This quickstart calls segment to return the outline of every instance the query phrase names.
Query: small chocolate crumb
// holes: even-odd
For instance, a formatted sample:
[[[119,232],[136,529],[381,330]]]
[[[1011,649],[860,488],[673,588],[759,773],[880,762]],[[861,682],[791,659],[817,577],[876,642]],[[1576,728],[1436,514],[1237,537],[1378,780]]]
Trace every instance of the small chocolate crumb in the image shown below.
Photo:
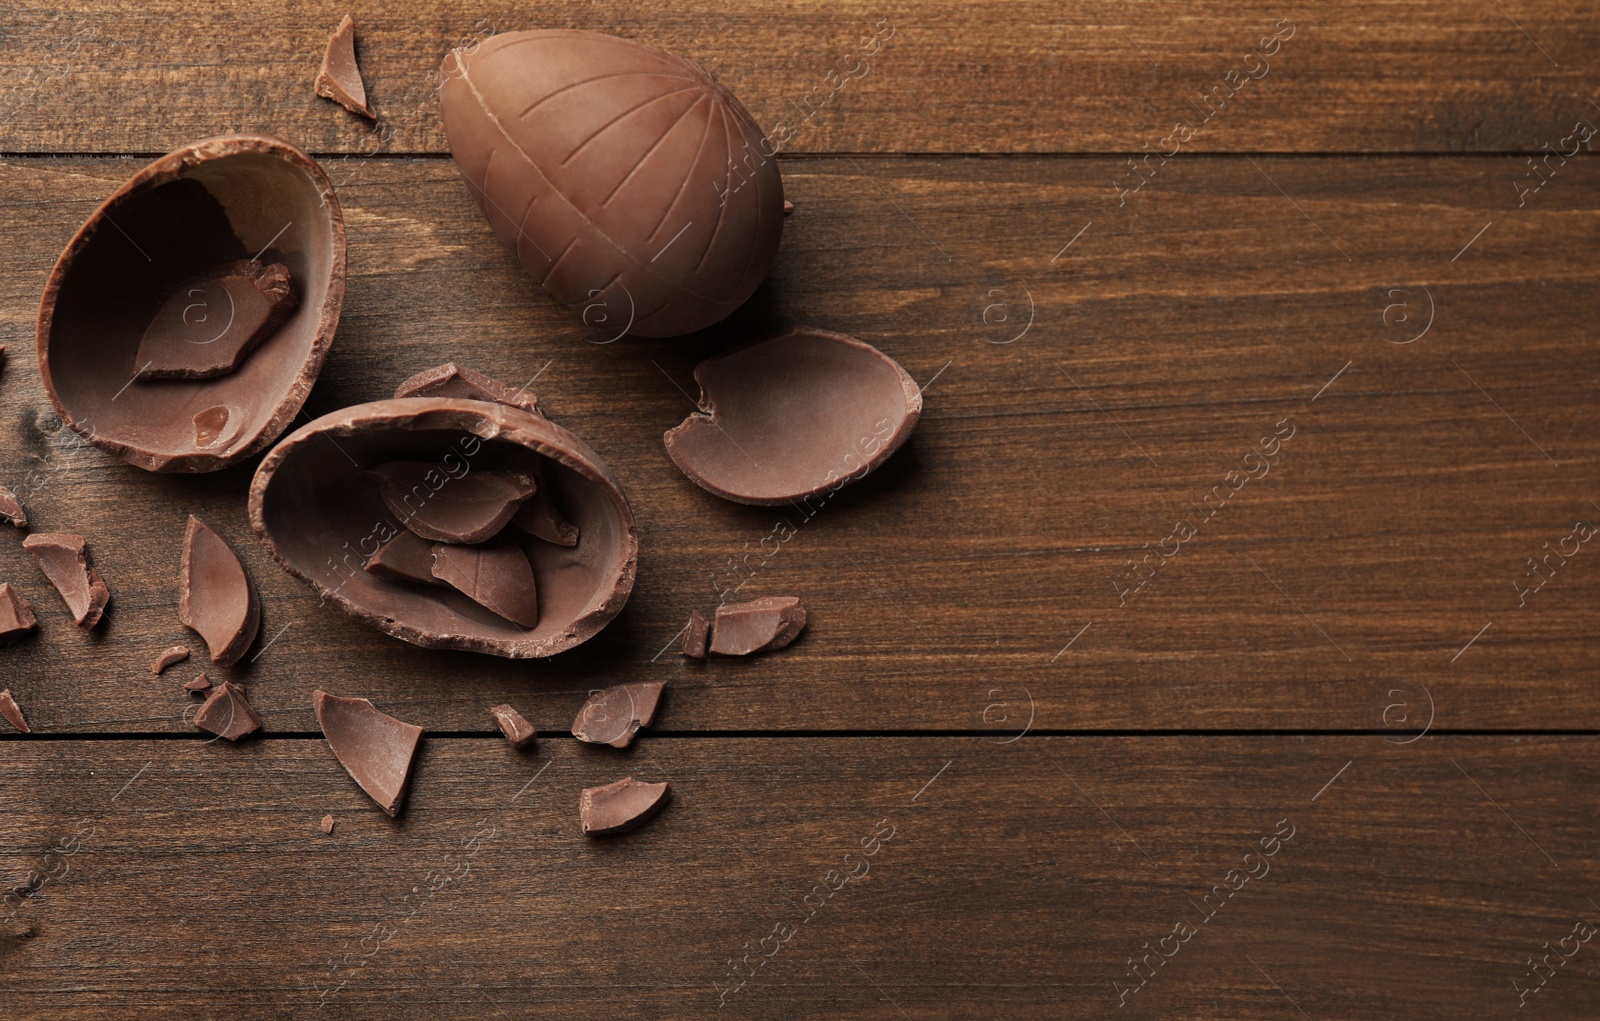
[[[377,119],[367,101],[366,92],[354,50],[354,23],[350,15],[345,15],[328,41],[321,67],[314,83],[314,90],[317,95],[333,100],[351,112],[372,119]]]
[[[143,381],[161,379],[209,379],[234,373],[246,356],[280,328],[299,305],[299,297],[286,264],[243,260],[217,266],[176,286],[144,332],[133,365],[138,366],[135,379]],[[227,425],[227,408],[214,408],[195,417],[197,437]],[[214,413],[221,410],[220,423]]]
[[[401,530],[381,546],[364,566],[364,571],[393,580],[408,581],[437,586],[446,584],[433,576],[433,542],[422,538],[407,530]]]
[[[194,515],[190,515],[182,547],[178,614],[181,622],[205,639],[213,664],[227,666],[236,663],[252,644],[259,630],[260,607],[248,573],[230,545]]]
[[[508,741],[516,748],[521,749],[532,743],[536,736],[535,728],[515,709],[508,704],[493,706],[490,711],[493,718]]]
[[[714,629],[709,648],[711,652],[721,655],[743,655],[780,649],[790,644],[806,625],[806,611],[797,597],[764,597],[749,602],[721,605],[716,609]]]
[[[0,518],[4,519],[19,529],[26,529],[28,525],[25,509],[14,492],[8,488],[0,486]]]
[[[638,827],[650,819],[665,805],[669,790],[669,783],[647,783],[638,781],[630,776],[609,785],[584,789],[580,796],[580,815],[585,835],[596,836],[623,833]]]
[[[707,658],[707,650],[710,633],[710,624],[706,617],[698,611],[692,611],[690,619],[684,634],[682,656],[703,660]]]
[[[536,481],[521,473],[494,471],[475,471],[453,478],[437,464],[421,461],[391,462],[366,471],[379,484],[379,493],[388,508],[406,528],[424,538],[447,543],[479,543],[492,537],[506,524],[536,488]]]
[[[20,708],[15,701],[9,689],[0,690],[0,714],[16,729],[22,733],[30,733],[31,731]]]
[[[171,666],[188,659],[191,653],[187,647],[179,645],[170,647],[164,650],[152,664],[151,669],[152,674],[159,675]]]
[[[40,533],[27,536],[23,541],[24,548],[28,550],[41,570],[62,596],[79,626],[86,630],[91,629],[98,623],[110,598],[109,589],[91,564],[85,546],[86,541],[82,536],[56,533]]]
[[[260,728],[260,719],[248,702],[243,687],[230,681],[226,681],[213,689],[196,715],[194,721],[197,727],[234,741]]]
[[[622,748],[631,744],[637,731],[653,719],[664,685],[659,682],[638,682],[608,687],[591,695],[576,717],[571,731],[574,737],[586,742]]]
[[[502,538],[493,542],[472,546],[437,543],[433,546],[433,574],[484,607],[510,621],[530,629],[538,624],[538,601],[534,575],[526,554],[516,542]]]
[[[794,203],[788,200],[784,200],[783,205],[783,211],[784,215],[791,215],[795,209]]]
[[[325,815],[322,820],[320,826],[322,831],[326,834],[331,834],[335,828],[336,822],[331,815]]]
[[[188,693],[199,695],[204,693],[212,688],[212,683],[206,673],[202,673],[184,684],[184,688]]]
[[[0,583],[0,645],[9,645],[36,628],[36,619],[27,600],[8,583]]]
[[[368,699],[334,696],[318,690],[313,692],[313,702],[319,724],[332,751],[349,774],[388,815],[396,816],[405,795],[412,765],[424,729],[379,712]]]

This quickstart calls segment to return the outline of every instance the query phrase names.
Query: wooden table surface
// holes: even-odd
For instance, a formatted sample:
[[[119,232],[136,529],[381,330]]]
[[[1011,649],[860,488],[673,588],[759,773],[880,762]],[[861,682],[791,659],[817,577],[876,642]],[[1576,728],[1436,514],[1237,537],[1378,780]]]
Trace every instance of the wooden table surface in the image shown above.
[[[1600,553],[1546,554],[1600,518],[1600,171],[1584,138],[1600,123],[1600,18],[1571,0],[1142,4],[1104,0],[624,3],[82,3],[70,11],[23,2],[0,17],[0,483],[24,490],[35,531],[82,531],[115,596],[101,628],[81,635],[10,529],[0,527],[0,574],[35,602],[40,633],[0,652],[0,679],[29,713],[33,735],[0,733],[0,1017],[1100,1018],[1592,1018],[1600,1014],[1600,852],[1596,849]],[[94,206],[154,155],[230,130],[274,133],[318,156],[339,191],[349,231],[348,290],[333,351],[300,420],[388,394],[401,378],[448,358],[533,389],[552,418],[589,440],[622,480],[640,525],[639,581],[626,610],[597,638],[551,661],[517,662],[409,647],[338,613],[271,562],[244,518],[251,462],[198,478],[149,475],[81,443],[52,413],[32,352],[37,301],[55,257]],[[499,247],[448,157],[435,93],[442,54],[490,33],[571,26],[637,38],[695,58],[733,88],[767,130],[793,129],[780,164],[793,212],[770,281],[728,322],[688,339],[596,345]],[[796,323],[853,333],[896,357],[926,390],[919,431],[880,471],[807,517],[718,501],[680,475],[659,437],[691,410],[695,361],[728,344]],[[172,643],[203,647],[176,619],[179,543],[191,512],[236,544],[264,600],[256,658],[212,674],[245,682],[265,728],[236,747],[195,730],[182,669],[152,678],[149,661]],[[404,814],[388,819],[349,781],[322,740],[309,704],[316,688],[360,696],[428,730]],[[802,596],[809,629],[782,654],[697,664],[668,648],[689,613],[732,594]],[[580,745],[565,733],[588,689],[638,679],[669,684],[657,723],[626,753]],[[648,827],[617,841],[586,840],[577,829],[577,791],[627,774],[673,782],[673,803]],[[376,128],[311,94],[323,40],[346,11],[354,15]],[[512,702],[542,731],[531,753],[510,750],[486,710]],[[875,34],[883,40],[863,77],[827,84]],[[1194,129],[1177,156],[1136,163],[1182,121]],[[1195,526],[1176,554],[1151,558],[1183,520]]]

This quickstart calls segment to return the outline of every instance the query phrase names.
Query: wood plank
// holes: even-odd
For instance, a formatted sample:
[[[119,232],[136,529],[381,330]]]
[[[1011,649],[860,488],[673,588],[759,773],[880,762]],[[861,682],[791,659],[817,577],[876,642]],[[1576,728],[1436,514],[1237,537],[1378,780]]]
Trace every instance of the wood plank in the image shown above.
[[[1573,159],[1519,209],[1514,158],[1202,158],[1165,168],[1122,207],[1109,189],[1115,160],[795,160],[786,174],[797,208],[771,282],[727,324],[689,341],[594,344],[498,247],[447,160],[351,161],[335,169],[348,205],[351,279],[337,343],[306,410],[311,416],[388,394],[399,378],[452,357],[536,391],[553,417],[592,442],[622,479],[642,528],[639,584],[626,611],[593,642],[546,663],[411,648],[324,607],[252,543],[242,508],[251,465],[196,479],[152,476],[73,443],[52,416],[28,350],[37,298],[55,254],[93,204],[138,164],[130,159],[14,159],[0,170],[0,320],[12,350],[0,386],[0,482],[26,489],[38,530],[81,529],[116,595],[105,626],[82,637],[14,539],[0,533],[0,577],[18,584],[40,608],[42,635],[0,653],[9,685],[45,732],[186,730],[182,669],[155,681],[147,665],[161,647],[191,638],[175,619],[178,550],[186,513],[198,513],[241,548],[266,607],[257,660],[234,669],[273,730],[314,732],[309,693],[319,686],[357,687],[432,729],[488,730],[488,706],[511,700],[542,729],[565,728],[590,687],[647,678],[673,682],[658,725],[666,729],[957,728],[1173,728],[1600,727],[1588,680],[1600,665],[1600,575],[1582,547],[1536,591],[1529,563],[1599,513],[1596,312],[1596,162]],[[852,333],[884,348],[929,388],[919,433],[882,471],[807,515],[727,504],[690,485],[666,457],[659,436],[691,409],[693,362],[719,345],[796,321]],[[782,655],[690,667],[669,646],[689,614],[737,587],[739,597],[796,593],[812,608],[808,634]],[[1278,451],[1264,477],[1247,454],[1264,436]],[[1181,519],[1197,533],[1181,545],[1170,537]],[[794,536],[765,545],[783,520]],[[1161,542],[1174,557],[1140,561]]]
[[[1092,1018],[1118,1014],[1131,957],[1171,951],[1120,1010],[1131,1017],[1267,1019],[1306,1016],[1448,1019],[1516,1011],[1529,964],[1567,937],[1573,956],[1526,999],[1545,1018],[1592,1018],[1600,1001],[1599,944],[1570,938],[1577,922],[1600,923],[1589,881],[1598,867],[1591,799],[1571,796],[1600,782],[1594,738],[1430,738],[1404,747],[1375,737],[1029,739],[1003,746],[980,739],[651,739],[626,756],[549,739],[525,756],[498,740],[428,739],[403,818],[383,817],[343,774],[320,741],[281,739],[230,745],[183,741],[0,743],[0,879],[36,890],[0,922],[0,989],[10,1018],[152,1016],[278,1017],[326,1006],[350,1017],[517,1016],[556,1009],[568,1017]],[[579,788],[627,773],[673,780],[674,800],[648,827],[614,842],[582,838],[574,811]],[[755,974],[738,989],[728,959]],[[317,828],[325,811],[339,820],[332,837]]]
[[[1022,0],[977,6],[958,0],[914,0],[891,11],[857,0],[844,3],[714,0],[702,4],[553,2],[531,11],[506,2],[302,3],[293,6],[197,5],[176,0],[95,0],[72,11],[14,5],[0,24],[0,152],[159,152],[193,139],[235,130],[266,131],[316,152],[444,152],[435,96],[439,61],[450,48],[498,31],[540,27],[594,29],[648,42],[696,59],[733,88],[772,136],[790,152],[1135,152],[1163,144],[1180,121],[1190,125],[1184,151],[1537,151],[1581,118],[1596,118],[1590,56],[1600,41],[1600,26],[1585,3],[1359,0],[1295,12],[1267,2],[1190,4],[1182,8],[1108,0]],[[326,36],[347,11],[355,16],[364,75],[381,119],[375,129],[311,93]]]

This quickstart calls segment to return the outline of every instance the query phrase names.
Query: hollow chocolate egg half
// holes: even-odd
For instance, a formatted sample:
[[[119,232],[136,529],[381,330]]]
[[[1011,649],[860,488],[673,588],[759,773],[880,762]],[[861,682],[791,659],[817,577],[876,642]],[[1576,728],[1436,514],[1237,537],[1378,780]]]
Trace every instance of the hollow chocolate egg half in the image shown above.
[[[237,135],[192,142],[145,167],[115,190],[70,239],[47,282],[37,320],[37,351],[43,386],[63,421],[90,442],[135,466],[158,472],[216,471],[262,450],[281,434],[304,403],[328,353],[339,319],[345,280],[345,229],[339,204],[325,173],[306,153],[282,140],[260,135]]]

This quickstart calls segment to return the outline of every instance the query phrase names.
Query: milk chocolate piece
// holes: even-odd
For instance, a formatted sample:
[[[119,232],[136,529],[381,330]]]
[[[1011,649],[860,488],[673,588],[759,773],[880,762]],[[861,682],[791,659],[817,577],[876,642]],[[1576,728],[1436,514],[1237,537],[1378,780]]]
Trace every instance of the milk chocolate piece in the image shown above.
[[[433,574],[482,606],[519,625],[532,630],[538,623],[538,602],[534,574],[524,551],[514,540],[501,539],[475,545],[435,544],[433,548]]]
[[[614,339],[621,330],[636,336],[662,337],[686,334],[722,320],[754,293],[772,266],[782,233],[782,185],[777,158],[750,114],[728,90],[694,62],[633,41],[585,31],[537,30],[497,35],[447,54],[441,67],[440,111],[455,163],[498,237],[516,253],[527,273],[584,321]]]
[[[98,623],[110,598],[109,589],[90,563],[83,536],[55,533],[40,533],[27,536],[22,542],[43,572],[62,596],[80,627],[90,630]]]
[[[0,645],[10,645],[36,628],[36,619],[27,600],[8,583],[0,583]]]
[[[389,540],[380,546],[377,552],[369,558],[364,567],[367,572],[394,580],[407,581],[430,585],[445,584],[433,576],[433,542],[422,538],[408,530],[400,530]]]
[[[0,690],[0,714],[17,730],[22,733],[31,733],[31,729],[28,725],[20,708],[15,701],[9,689]]]
[[[350,15],[345,15],[328,41],[322,63],[314,84],[316,95],[333,100],[351,112],[370,119],[375,119],[375,114],[367,103],[366,92],[354,50],[354,23]]]
[[[783,212],[785,216],[791,215],[795,209],[794,203],[786,199],[783,204]]]
[[[213,378],[236,371],[243,359],[285,322],[298,306],[299,299],[287,266],[281,263],[264,264],[255,260],[241,260],[216,266],[175,286],[144,332],[134,360],[136,380]],[[223,407],[222,425],[228,417]]]
[[[920,416],[922,401],[918,385],[896,362],[868,344],[841,334],[801,327],[699,363],[694,374],[702,390],[698,410],[663,436],[668,453],[689,479],[708,491],[737,503],[778,506],[836,490],[874,470],[909,438]]]
[[[443,543],[479,543],[491,538],[512,518],[523,501],[533,494],[537,482],[523,474],[498,471],[471,470],[455,477],[448,466],[438,463],[407,461],[382,464],[367,473],[379,484],[379,493],[388,509],[406,528],[424,538]]]
[[[493,706],[490,711],[497,725],[509,742],[516,748],[521,749],[532,743],[536,736],[536,729],[518,711],[508,704]]]
[[[710,624],[706,617],[698,611],[692,611],[690,619],[684,634],[682,656],[703,660],[707,658],[708,641],[710,633]]]
[[[578,713],[571,730],[574,737],[586,742],[622,748],[631,744],[638,730],[653,719],[664,685],[658,682],[639,682],[608,687],[594,693]]]
[[[196,714],[194,721],[199,728],[234,741],[260,728],[260,719],[248,702],[242,686],[226,680],[220,685],[214,688]]]
[[[202,694],[212,688],[212,683],[207,674],[203,673],[184,684],[184,689],[191,694]]]
[[[608,785],[584,789],[580,796],[580,815],[585,835],[598,836],[623,833],[638,827],[654,816],[666,804],[670,784],[640,782],[630,776]]]
[[[0,517],[7,521],[19,529],[26,529],[28,525],[25,509],[13,491],[0,485]]]
[[[560,546],[571,547],[577,545],[580,537],[579,529],[568,521],[556,505],[551,485],[547,482],[544,469],[544,457],[524,451],[506,460],[503,467],[532,478],[536,487],[534,494],[523,502],[511,519],[511,523],[531,535]]]
[[[167,648],[160,654],[152,664],[151,669],[152,674],[159,675],[166,669],[171,666],[188,659],[191,653],[187,647],[179,645]]]
[[[797,597],[764,597],[748,602],[718,606],[715,615],[715,624],[710,646],[710,652],[722,655],[739,656],[780,649],[790,644],[806,625],[806,611]]]
[[[230,545],[195,516],[190,514],[183,544],[180,572],[179,620],[198,633],[206,641],[213,664],[228,666],[237,662],[253,642],[259,630],[260,610],[254,588],[242,563]]]
[[[313,694],[314,707],[322,730],[331,749],[349,774],[388,815],[396,817],[404,797],[413,761],[423,729],[382,713],[366,699],[334,696],[317,689]]]
[[[330,815],[325,815],[322,820],[320,826],[321,830],[326,834],[332,834],[336,824],[334,818]]]
[[[394,393],[394,398],[427,397],[441,397],[480,400],[523,409],[535,414],[543,415],[536,396],[525,388],[517,392],[499,381],[482,373],[448,362],[409,377],[398,386]]]

